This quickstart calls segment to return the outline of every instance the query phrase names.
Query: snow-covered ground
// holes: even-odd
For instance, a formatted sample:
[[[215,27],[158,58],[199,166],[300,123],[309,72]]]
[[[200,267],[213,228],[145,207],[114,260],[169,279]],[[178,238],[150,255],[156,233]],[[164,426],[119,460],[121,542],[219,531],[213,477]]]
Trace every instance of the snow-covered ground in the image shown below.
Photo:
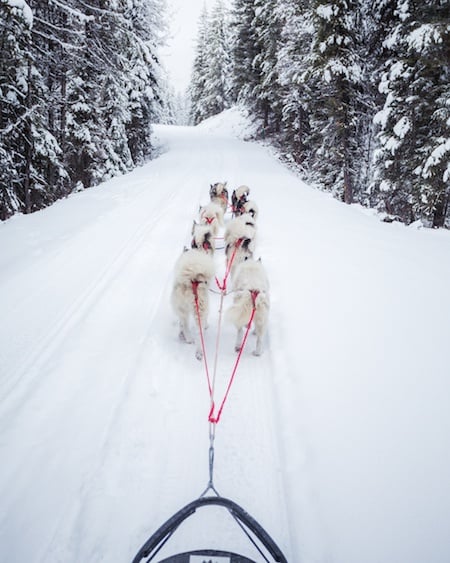
[[[143,542],[166,518],[202,493],[208,481],[208,391],[203,365],[194,358],[194,347],[178,342],[176,322],[169,303],[173,266],[184,245],[189,244],[192,221],[212,182],[226,180],[230,188],[246,183],[260,208],[257,255],[262,257],[271,281],[270,327],[262,357],[251,356],[251,336],[216,432],[214,484],[221,494],[243,506],[270,532],[291,563],[447,563],[450,559],[450,255],[450,233],[386,224],[358,206],[346,206],[305,185],[259,145],[234,138],[244,130],[238,113],[231,111],[196,128],[155,127],[163,151],[160,157],[134,172],[73,196],[31,216],[17,216],[0,225],[0,560],[11,563],[34,562],[94,563],[130,561]],[[224,522],[221,509],[205,515],[205,508],[172,538],[171,547],[232,547],[260,560],[234,523]],[[217,369],[217,393],[226,382],[235,359],[233,328],[224,323]],[[219,296],[211,293],[211,316],[205,339],[211,362],[216,339]],[[216,254],[218,277],[223,273],[223,250]]]

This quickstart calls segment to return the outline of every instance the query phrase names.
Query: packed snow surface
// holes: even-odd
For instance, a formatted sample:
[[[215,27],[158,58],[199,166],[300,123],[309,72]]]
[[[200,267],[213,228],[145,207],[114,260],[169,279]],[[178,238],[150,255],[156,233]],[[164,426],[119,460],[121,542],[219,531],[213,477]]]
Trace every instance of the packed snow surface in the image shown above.
[[[185,244],[189,247],[191,226],[200,205],[208,202],[210,183],[227,180],[230,190],[245,183],[259,207],[257,257],[262,257],[271,285],[270,320],[262,357],[253,357],[254,336],[250,335],[220,421],[216,426],[214,484],[219,492],[244,507],[272,536],[291,563],[447,563],[450,559],[450,376],[448,349],[450,338],[450,233],[382,223],[375,215],[359,207],[345,205],[308,186],[276,160],[265,147],[238,139],[245,131],[240,113],[232,110],[195,128],[155,126],[161,156],[133,172],[73,196],[31,216],[16,216],[0,225],[0,560],[10,563],[39,562],[89,563],[130,561],[147,537],[172,514],[202,493],[208,481],[209,398],[204,367],[194,356],[194,346],[179,342],[177,325],[170,303],[173,267]],[[218,509],[203,509],[173,536],[166,549],[225,547],[261,559],[239,529]],[[234,328],[223,322],[217,360],[216,391],[219,402],[235,361]],[[209,328],[204,332],[211,370],[218,331],[219,295],[212,291]],[[215,258],[218,279],[225,271],[220,239]],[[232,297],[224,297],[225,310]]]

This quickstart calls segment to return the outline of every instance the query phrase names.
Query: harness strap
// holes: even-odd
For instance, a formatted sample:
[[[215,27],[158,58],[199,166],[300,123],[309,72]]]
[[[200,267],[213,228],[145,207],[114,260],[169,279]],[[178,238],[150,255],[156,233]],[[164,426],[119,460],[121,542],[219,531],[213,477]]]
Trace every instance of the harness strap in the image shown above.
[[[218,287],[222,292],[226,292],[226,288],[227,280],[229,276],[231,269],[233,263],[238,249],[240,247],[244,240],[244,238],[240,238],[235,242],[233,252],[231,256],[230,261],[228,262],[224,278],[222,284],[220,282],[216,276],[215,280]]]
[[[201,323],[201,319],[199,307],[198,292],[198,287],[201,282],[197,280],[192,280],[192,289],[194,297],[195,307],[196,311],[200,337],[201,345],[203,354],[203,358],[207,379],[208,387],[211,398],[213,394],[207,360],[206,354],[206,350],[203,332],[203,328]]]
[[[219,422],[223,409],[228,397],[232,384],[234,380],[241,357],[249,334],[256,310],[256,300],[259,294],[259,290],[250,290],[251,297],[253,305],[251,313],[243,339],[230,378],[225,394],[216,415],[214,415],[215,408],[213,400],[208,417],[209,422],[215,424]]]

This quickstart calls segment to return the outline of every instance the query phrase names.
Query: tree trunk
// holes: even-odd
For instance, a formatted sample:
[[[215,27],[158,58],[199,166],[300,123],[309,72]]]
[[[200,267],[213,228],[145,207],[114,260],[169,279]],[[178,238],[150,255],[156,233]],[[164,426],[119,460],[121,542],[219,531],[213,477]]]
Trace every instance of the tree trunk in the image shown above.
[[[433,228],[439,228],[444,227],[449,205],[449,195],[448,190],[445,190],[438,200],[436,206],[433,216],[433,222],[432,224]]]
[[[25,213],[27,214],[31,213],[31,164],[33,149],[33,144],[31,122],[31,66],[31,61],[28,62],[27,79],[28,83],[27,86],[26,109],[27,115],[26,120],[26,124],[24,132],[24,143],[26,147],[25,152],[24,188],[24,199]]]

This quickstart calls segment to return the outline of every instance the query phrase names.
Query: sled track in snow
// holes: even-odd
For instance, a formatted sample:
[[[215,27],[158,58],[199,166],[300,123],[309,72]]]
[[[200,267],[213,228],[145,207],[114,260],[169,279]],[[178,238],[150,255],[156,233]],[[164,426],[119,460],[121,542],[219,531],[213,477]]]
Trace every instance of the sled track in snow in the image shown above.
[[[178,199],[181,195],[177,182],[173,182],[178,186],[161,202],[154,209],[143,223],[138,223],[137,227],[115,253],[111,260],[103,268],[99,275],[73,299],[69,307],[59,313],[58,317],[42,336],[25,355],[21,365],[14,373],[8,375],[3,384],[2,395],[0,399],[2,406],[2,416],[8,415],[8,405],[11,401],[17,409],[17,403],[21,404],[26,394],[32,392],[36,384],[41,382],[35,380],[43,365],[67,337],[73,327],[82,320],[93,306],[106,287],[113,283],[118,274],[149,235],[162,220],[171,208],[176,205]],[[52,261],[63,255],[66,251],[61,249]],[[134,202],[132,201],[126,204],[126,208],[133,208]]]

